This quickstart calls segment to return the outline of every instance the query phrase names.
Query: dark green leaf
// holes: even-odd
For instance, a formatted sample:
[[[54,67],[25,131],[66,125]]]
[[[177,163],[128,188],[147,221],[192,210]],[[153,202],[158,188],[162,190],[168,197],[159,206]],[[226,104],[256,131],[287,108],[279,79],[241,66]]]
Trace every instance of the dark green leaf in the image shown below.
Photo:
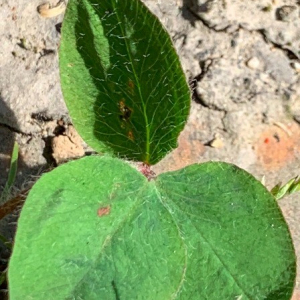
[[[168,207],[180,229],[185,241],[188,241],[190,259],[187,267],[186,278],[180,299],[247,299],[289,300],[293,290],[295,274],[295,255],[288,229],[280,210],[275,200],[262,184],[249,174],[235,166],[224,163],[207,163],[200,165],[193,165],[179,171],[162,174],[158,180],[159,188],[162,198],[168,201]]]
[[[152,183],[149,187],[147,179],[124,162],[104,157],[89,157],[62,166],[43,176],[31,191],[22,210],[9,270],[10,300],[98,299],[137,299],[138,294],[144,299],[167,299],[180,285],[184,268],[185,254],[184,245],[171,215],[163,209]]]
[[[61,166],[41,178],[31,190],[20,217],[13,253],[9,267],[10,300],[62,300],[69,299],[100,300],[130,300],[134,299],[157,300],[175,299],[180,300],[219,299],[266,300],[290,300],[295,276],[295,256],[288,229],[274,198],[261,184],[246,172],[226,163],[209,163],[191,166],[179,171],[161,175],[155,180],[150,182],[126,163],[109,157],[88,157]]]
[[[60,65],[61,83],[64,97],[76,128],[85,141],[97,151],[112,152],[122,157],[151,164],[156,163],[172,149],[177,146],[177,138],[186,121],[189,110],[190,94],[188,86],[177,56],[169,36],[156,17],[138,0],[111,1],[95,0],[71,0],[68,6],[62,30],[62,37],[60,49]]]

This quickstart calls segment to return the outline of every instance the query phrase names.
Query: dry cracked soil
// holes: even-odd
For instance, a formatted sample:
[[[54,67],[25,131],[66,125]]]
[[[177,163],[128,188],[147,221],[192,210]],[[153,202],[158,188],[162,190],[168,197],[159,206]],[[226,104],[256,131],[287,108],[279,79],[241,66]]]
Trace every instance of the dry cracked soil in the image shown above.
[[[171,35],[192,89],[193,95],[191,111],[187,125],[179,137],[179,147],[153,168],[156,173],[178,169],[192,163],[216,160],[231,162],[250,172],[259,180],[264,176],[268,188],[300,174],[300,0],[144,0],[145,4],[157,15]],[[80,138],[73,127],[63,100],[60,86],[57,54],[60,38],[60,29],[64,11],[58,11],[57,16],[40,12],[36,9],[44,0],[0,0],[0,187],[5,184],[14,139],[18,142],[20,149],[19,165],[16,186],[20,191],[43,171],[68,159],[82,156],[91,151]],[[289,225],[300,265],[300,194],[295,194],[280,200],[280,206]],[[15,228],[14,217],[10,216],[0,221],[0,228],[9,239],[13,236]],[[293,300],[300,300],[300,278],[299,269]],[[2,247],[1,258],[8,258]],[[51,5],[58,4],[54,0]]]

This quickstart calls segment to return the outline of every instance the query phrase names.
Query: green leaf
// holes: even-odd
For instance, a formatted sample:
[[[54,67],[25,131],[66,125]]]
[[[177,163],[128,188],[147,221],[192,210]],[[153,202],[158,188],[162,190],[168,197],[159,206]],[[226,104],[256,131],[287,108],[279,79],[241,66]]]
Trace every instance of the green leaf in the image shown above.
[[[171,150],[177,146],[177,138],[185,123],[189,112],[190,100],[190,92],[177,55],[174,49],[171,39],[156,17],[138,0],[123,1],[113,0],[108,1],[98,0],[71,0],[67,9],[62,29],[62,36],[59,55],[60,59],[60,70],[62,91],[75,127],[86,142],[98,152],[110,152],[122,157],[151,164],[155,164]]]
[[[271,189],[271,194],[277,199],[275,200],[279,200],[286,196],[296,192],[300,191],[300,179],[297,175],[297,177],[293,178],[290,180],[285,184],[281,186],[281,183],[278,184]]]
[[[10,261],[8,275],[11,300],[58,300],[69,299],[100,300],[125,300],[140,299],[151,300],[248,299],[289,300],[292,292],[295,275],[295,256],[288,229],[274,198],[261,184],[250,175],[234,166],[223,163],[209,163],[191,166],[179,171],[163,174],[151,182],[125,162],[105,157],[87,157],[61,166],[44,176],[35,184],[26,201],[20,217],[12,257]]]
[[[177,228],[171,216],[162,206],[154,190],[149,188],[146,178],[124,162],[104,157],[88,157],[62,166],[43,176],[31,191],[22,210],[9,270],[10,300],[45,299],[136,299],[136,295],[143,295],[143,298],[152,299],[152,283],[156,284],[155,291],[155,299],[165,299],[178,288],[184,267],[185,250]],[[173,276],[168,278],[170,272]]]
[[[261,183],[251,175],[235,166],[224,163],[207,163],[200,165],[193,165],[179,171],[162,174],[158,179],[162,199],[169,199],[168,207],[177,223],[185,240],[189,242],[189,249],[190,261],[187,266],[186,278],[180,299],[258,299],[279,300],[290,299],[293,289],[296,265],[293,247],[287,226],[275,200]],[[196,293],[199,297],[193,297]]]

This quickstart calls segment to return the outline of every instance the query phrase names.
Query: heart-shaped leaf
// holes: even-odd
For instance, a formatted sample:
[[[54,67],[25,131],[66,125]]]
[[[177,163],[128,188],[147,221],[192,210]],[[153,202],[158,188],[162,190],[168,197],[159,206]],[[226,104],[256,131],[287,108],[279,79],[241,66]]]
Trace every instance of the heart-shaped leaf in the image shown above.
[[[86,142],[97,151],[113,152],[119,156],[151,164],[156,163],[172,149],[177,146],[177,138],[185,123],[189,112],[190,98],[190,92],[177,55],[168,34],[154,15],[138,0],[123,1],[113,0],[108,1],[98,0],[71,0],[68,6],[62,29],[62,36],[60,48],[60,64],[61,84],[64,97],[75,127]]]
[[[275,199],[261,184],[245,171],[227,163],[209,163],[193,165],[182,170],[161,175],[151,182],[125,162],[105,157],[87,157],[61,166],[41,178],[32,189],[21,213],[13,252],[9,267],[10,300],[49,300],[78,299],[91,300],[128,299],[163,300],[170,299],[191,300],[249,299],[290,300],[295,276],[295,256],[289,232]]]

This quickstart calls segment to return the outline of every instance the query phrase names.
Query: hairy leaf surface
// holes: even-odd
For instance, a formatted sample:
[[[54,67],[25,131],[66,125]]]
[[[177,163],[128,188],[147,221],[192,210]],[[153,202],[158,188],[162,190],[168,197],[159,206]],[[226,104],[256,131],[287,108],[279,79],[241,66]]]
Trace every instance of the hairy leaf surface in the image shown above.
[[[134,299],[157,300],[175,299],[180,300],[219,299],[274,300],[289,300],[292,293],[295,275],[295,255],[289,232],[275,199],[259,182],[246,172],[232,165],[224,163],[207,163],[188,167],[179,171],[162,174],[150,182],[128,164],[117,159],[106,157],[88,157],[61,166],[41,178],[32,189],[21,213],[13,252],[9,267],[10,300],[60,300],[69,299],[100,300],[130,300]]]
[[[62,36],[60,50],[60,68],[62,91],[76,129],[87,143],[96,150],[102,152],[111,152],[121,157],[153,164],[157,162],[171,150],[177,146],[177,138],[185,123],[189,112],[190,92],[177,55],[174,49],[171,39],[156,17],[138,0],[111,0],[107,1],[99,0],[71,0],[68,6],[62,29]]]

